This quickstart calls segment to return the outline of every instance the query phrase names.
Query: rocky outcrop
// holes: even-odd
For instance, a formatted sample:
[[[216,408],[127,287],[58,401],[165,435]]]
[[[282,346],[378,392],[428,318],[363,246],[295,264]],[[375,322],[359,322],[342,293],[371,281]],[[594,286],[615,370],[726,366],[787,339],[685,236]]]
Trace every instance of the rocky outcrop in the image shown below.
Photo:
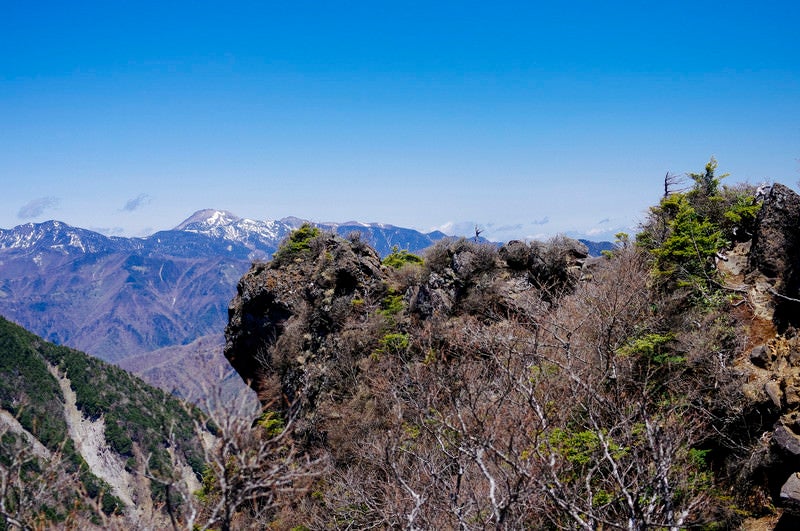
[[[800,196],[786,186],[776,183],[771,188],[765,198],[756,220],[756,227],[749,262],[752,270],[757,270],[770,278],[782,278],[796,266],[797,247],[798,241],[798,228],[800,224]]]
[[[800,196],[783,185],[774,184],[764,197],[762,206],[757,217],[752,241],[739,243],[719,265],[729,281],[745,281],[734,290],[747,294],[746,303],[752,314],[747,316],[750,343],[754,344],[740,364],[744,383],[742,389],[748,408],[764,427],[763,439],[770,442],[762,463],[771,491],[780,488],[780,501],[787,511],[797,514],[800,509],[800,481],[796,474],[800,469],[800,339],[794,331],[800,321],[800,307],[798,300],[800,249]]]
[[[773,320],[780,331],[800,324],[800,253],[800,196],[784,185],[774,184],[767,194],[757,217],[754,235],[749,253],[747,278],[749,283],[762,292],[768,292],[772,297]]]
[[[236,296],[229,306],[229,323],[226,329],[225,356],[241,376],[260,396],[262,402],[275,399],[266,391],[271,377],[278,376],[281,380],[281,391],[286,403],[293,403],[309,379],[303,376],[304,366],[323,362],[328,352],[334,349],[332,334],[341,331],[343,326],[370,301],[379,300],[386,289],[379,255],[358,239],[347,241],[331,234],[317,239],[311,249],[282,259],[280,265],[276,262],[255,264],[239,281]]]
[[[517,297],[543,286],[559,290],[578,280],[586,249],[583,244],[563,237],[549,244],[512,242],[498,250],[497,246],[463,240],[442,241],[427,252],[425,265],[398,270],[382,265],[378,254],[356,236],[346,239],[327,233],[310,240],[305,250],[279,252],[273,262],[256,264],[241,279],[229,309],[229,323],[226,329],[225,357],[257,394],[264,407],[293,411],[296,429],[315,441],[327,438],[325,410],[335,416],[335,407],[326,407],[357,393],[362,361],[383,351],[392,337],[401,342],[409,323],[474,314],[483,319],[495,319],[515,313]]]
[[[585,246],[565,238],[546,243],[513,241],[500,248],[467,240],[443,242],[426,251],[424,265],[395,270],[381,264],[378,255],[356,237],[346,240],[328,233],[288,248],[274,262],[257,264],[240,280],[236,298],[230,303],[225,352],[227,359],[258,394],[263,407],[290,413],[297,439],[339,449],[349,445],[351,454],[358,451],[359,430],[373,429],[391,415],[391,400],[377,403],[370,385],[386,385],[387,378],[403,379],[404,372],[376,374],[390,356],[410,364],[405,356],[412,351],[421,367],[431,359],[454,360],[473,347],[468,336],[477,324],[491,326],[501,322],[538,324],[537,317],[559,309],[570,316],[581,314],[578,300],[570,313],[565,294],[577,284],[579,294],[600,284],[606,268],[587,260]],[[800,471],[800,336],[794,335],[793,299],[797,298],[797,229],[800,225],[800,196],[777,184],[765,198],[751,241],[742,242],[727,256],[718,256],[727,286],[742,299],[718,312],[732,311],[709,326],[720,326],[720,337],[746,330],[748,336],[729,348],[741,347],[736,367],[713,384],[736,389],[713,407],[730,408],[732,440],[752,455],[748,460],[732,450],[730,470],[741,471],[742,485],[755,483],[775,502],[784,483],[787,501],[797,489],[790,476]],[[697,352],[691,363],[727,363],[705,335],[691,333],[707,324],[698,320],[675,323],[684,334],[675,346]],[[614,294],[645,288],[633,267]],[[477,350],[489,354],[495,346],[488,340]],[[346,451],[333,457],[349,463]],[[617,299],[598,297],[599,301],[617,304]],[[446,348],[439,348],[443,336],[450,338]],[[569,335],[559,340],[570,349]],[[596,336],[585,342],[596,348]],[[721,450],[715,458],[728,459]],[[595,281],[579,284],[594,275]],[[623,343],[612,347],[618,353]]]
[[[741,243],[730,253],[728,262],[720,265],[729,277],[743,278],[745,283],[740,290],[747,293],[747,302],[753,314],[750,320],[750,341],[757,340],[766,341],[752,348],[742,366],[745,382],[743,391],[753,411],[757,411],[767,430],[763,435],[771,442],[764,466],[774,489],[780,486],[780,501],[788,511],[797,514],[800,509],[800,481],[796,473],[800,468],[800,337],[796,336],[794,328],[800,323],[800,307],[798,303],[800,274],[800,196],[785,186],[776,183],[765,195],[756,222],[752,241]]]
[[[800,476],[797,472],[793,474],[791,474],[780,490],[780,497],[785,506],[795,513],[797,513],[800,509]]]
[[[763,425],[763,440],[769,442],[760,464],[755,468],[761,468],[768,479],[769,489],[780,490],[779,500],[784,510],[795,515],[800,515],[800,481],[796,478],[800,470],[800,337],[790,329],[786,333],[776,334],[766,342],[751,349],[741,364],[743,386],[742,391],[747,403],[746,408],[753,413],[747,415]],[[756,316],[750,325],[755,327],[760,320]]]

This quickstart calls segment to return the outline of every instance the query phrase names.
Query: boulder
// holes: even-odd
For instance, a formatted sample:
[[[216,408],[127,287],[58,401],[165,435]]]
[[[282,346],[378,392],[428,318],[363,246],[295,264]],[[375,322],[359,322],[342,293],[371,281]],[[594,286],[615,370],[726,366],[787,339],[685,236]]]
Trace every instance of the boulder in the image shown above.
[[[531,247],[525,242],[513,239],[499,249],[499,257],[506,262],[509,268],[516,270],[527,270],[532,266],[534,258]]]
[[[795,267],[797,262],[798,236],[798,227],[800,227],[800,195],[783,185],[775,183],[767,195],[757,217],[753,241],[749,258],[749,271],[758,271],[770,278],[783,278],[787,272]]]
[[[775,297],[775,307],[773,319],[779,330],[783,331],[792,326],[800,325],[800,247],[800,195],[783,185],[775,183],[767,194],[757,217],[748,264],[748,277],[751,284],[766,282],[770,285],[765,289]]]
[[[791,474],[781,488],[780,493],[780,498],[786,509],[796,515],[800,512],[800,475],[796,472]]]
[[[783,393],[779,382],[771,380],[765,384],[764,389],[766,393],[776,408],[780,409],[782,405]]]
[[[773,440],[778,447],[789,454],[796,456],[800,456],[800,439],[790,428],[780,423],[775,430],[773,436]]]
[[[800,388],[796,379],[797,378],[792,378],[791,381],[786,383],[784,394],[786,404],[788,408],[797,408],[800,404]]]
[[[772,356],[770,350],[767,345],[761,345],[752,349],[750,355],[750,361],[755,365],[761,368],[769,368],[772,362]]]
[[[282,394],[290,398],[295,397],[299,391],[290,373],[307,364],[311,356],[326,351],[328,337],[341,326],[353,312],[364,311],[365,300],[381,300],[385,291],[385,276],[378,253],[360,241],[349,241],[327,233],[313,241],[311,248],[284,259],[281,263],[256,264],[239,280],[236,296],[228,306],[229,322],[225,332],[226,342],[224,354],[239,375],[266,401],[276,397],[263,397],[264,377],[279,376],[283,385]]]

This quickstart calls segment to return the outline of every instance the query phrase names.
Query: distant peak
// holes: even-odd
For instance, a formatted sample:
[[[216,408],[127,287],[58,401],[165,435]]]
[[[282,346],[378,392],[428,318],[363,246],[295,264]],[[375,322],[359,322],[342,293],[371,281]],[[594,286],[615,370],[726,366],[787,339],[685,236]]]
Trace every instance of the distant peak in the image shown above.
[[[76,230],[81,230],[66,223],[56,220],[49,220],[41,222],[29,222],[18,226],[14,229],[22,229],[32,231],[38,230],[43,231]]]
[[[201,225],[208,227],[227,225],[242,220],[237,216],[229,211],[210,209],[204,209],[196,212],[191,216],[175,227],[175,230],[185,230],[195,225]]]
[[[284,218],[280,219],[280,222],[293,228],[298,228],[305,223],[308,223],[308,221],[294,216],[284,217]]]

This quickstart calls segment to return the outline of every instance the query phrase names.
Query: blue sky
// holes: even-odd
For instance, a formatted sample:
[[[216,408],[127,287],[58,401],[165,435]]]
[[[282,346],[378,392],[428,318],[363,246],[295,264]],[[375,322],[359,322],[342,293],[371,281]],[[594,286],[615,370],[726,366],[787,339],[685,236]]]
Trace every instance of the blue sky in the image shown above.
[[[318,221],[377,221],[421,229],[471,233],[477,223],[488,237],[499,240],[566,233],[609,239],[620,229],[630,230],[659,196],[663,174],[699,171],[713,154],[731,181],[780,181],[796,188],[800,173],[800,8],[798,2],[335,2],[7,2],[0,20],[0,228],[52,219],[113,234],[142,235],[172,227],[200,208],[226,209],[246,218],[273,219],[291,215]]]

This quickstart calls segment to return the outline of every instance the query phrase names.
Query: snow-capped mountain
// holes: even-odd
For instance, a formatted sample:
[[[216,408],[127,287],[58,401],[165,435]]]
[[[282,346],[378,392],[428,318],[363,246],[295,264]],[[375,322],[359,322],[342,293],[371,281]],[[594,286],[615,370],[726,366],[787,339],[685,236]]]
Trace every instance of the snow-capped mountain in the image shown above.
[[[275,220],[263,221],[241,218],[229,212],[216,210],[206,209],[197,212],[177,226],[174,230],[197,233],[242,243],[258,241],[271,244],[283,238],[294,227]]]
[[[298,218],[264,221],[245,219],[223,210],[200,210],[170,230],[161,231],[145,238],[112,237],[57,221],[24,224],[11,229],[0,229],[0,314],[51,341],[73,347],[112,362],[170,347],[180,348],[202,338],[213,343],[223,332],[227,319],[228,304],[235,294],[237,282],[255,260],[270,258],[287,234],[307,221]],[[447,236],[440,232],[426,234],[410,229],[375,223],[346,222],[314,224],[325,230],[334,231],[343,236],[358,232],[384,256],[395,246],[417,252]],[[147,368],[140,367],[142,376],[147,374]],[[161,358],[159,354],[140,359]]]
[[[226,226],[239,221],[243,219],[228,211],[209,209],[204,209],[196,212],[173,229],[176,230],[181,230],[201,232],[218,227]]]
[[[112,237],[57,221],[24,224],[11,229],[0,229],[0,313],[51,341],[75,347],[109,361],[119,361],[127,357],[172,345],[187,344],[207,334],[221,334],[226,322],[228,301],[235,295],[236,283],[254,260],[269,258],[288,234],[305,221],[295,218],[273,221],[249,220],[221,210],[200,210],[171,230],[161,231],[145,238]],[[353,223],[319,225],[345,235],[357,229],[383,254],[390,252],[393,245],[417,252],[445,235],[436,233],[429,235],[393,226]]]
[[[255,252],[268,256],[274,252],[282,240],[294,229],[309,221],[294,217],[264,221],[241,218],[230,212],[222,210],[207,209],[198,211],[177,226],[173,230],[206,235],[210,237],[240,244]],[[354,221],[342,223],[311,223],[322,229],[334,232],[344,237],[353,232],[358,232],[382,255],[388,254],[394,246],[415,251],[428,247],[446,235],[438,231],[426,234],[414,230],[381,223],[365,223]]]
[[[187,232],[205,235],[214,238],[240,244],[255,252],[251,258],[265,258],[272,254],[280,243],[295,227],[280,221],[269,220],[264,221],[241,218],[227,211],[206,209],[197,212],[175,227],[175,231]]]
[[[59,250],[64,253],[75,251],[82,252],[99,252],[111,248],[128,248],[132,243],[126,238],[109,237],[93,231],[77,228],[58,221],[47,221],[42,223],[28,223],[9,230],[0,229],[0,250],[12,249],[33,251],[39,249]]]

